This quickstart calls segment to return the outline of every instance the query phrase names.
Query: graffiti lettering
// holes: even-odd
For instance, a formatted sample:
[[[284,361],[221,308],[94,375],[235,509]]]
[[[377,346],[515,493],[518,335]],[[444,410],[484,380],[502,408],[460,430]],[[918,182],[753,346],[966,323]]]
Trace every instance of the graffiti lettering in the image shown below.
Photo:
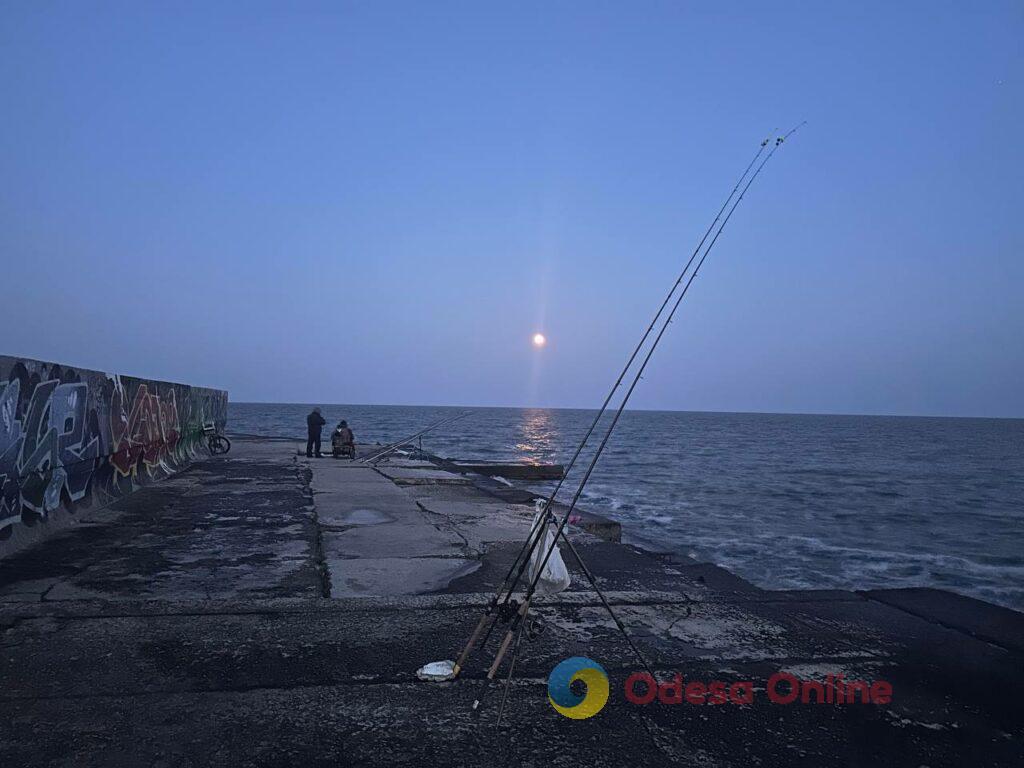
[[[9,537],[17,524],[32,525],[62,506],[72,513],[78,506],[101,504],[130,492],[143,483],[164,477],[188,464],[204,448],[203,425],[212,421],[222,428],[226,420],[227,392],[86,371],[76,371],[53,364],[0,356],[0,539]]]

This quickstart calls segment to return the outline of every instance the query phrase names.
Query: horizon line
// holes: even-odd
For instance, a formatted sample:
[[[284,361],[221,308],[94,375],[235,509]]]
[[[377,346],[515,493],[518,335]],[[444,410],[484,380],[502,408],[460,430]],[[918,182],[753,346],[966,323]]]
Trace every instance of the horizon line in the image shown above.
[[[791,416],[832,416],[843,417],[945,419],[998,420],[1024,420],[1024,416],[989,416],[932,414],[872,413],[863,412],[857,413],[834,411],[754,411],[732,410],[706,410],[659,408],[628,408],[623,411],[631,411],[657,413],[680,413],[736,415]],[[228,405],[286,405],[334,407],[423,408],[446,408],[457,409],[462,408],[504,410],[598,411],[595,407],[493,405],[412,404],[300,402],[242,400],[232,401],[229,397]]]

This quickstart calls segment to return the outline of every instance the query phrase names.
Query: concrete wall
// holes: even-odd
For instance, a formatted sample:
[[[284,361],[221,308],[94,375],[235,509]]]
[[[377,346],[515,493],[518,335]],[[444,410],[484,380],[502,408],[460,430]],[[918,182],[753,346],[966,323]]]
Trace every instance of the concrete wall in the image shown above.
[[[222,430],[226,421],[228,392],[65,367],[59,364],[0,356],[0,557],[73,522],[74,516],[88,509],[97,508],[184,467],[205,449],[203,422],[215,422]]]

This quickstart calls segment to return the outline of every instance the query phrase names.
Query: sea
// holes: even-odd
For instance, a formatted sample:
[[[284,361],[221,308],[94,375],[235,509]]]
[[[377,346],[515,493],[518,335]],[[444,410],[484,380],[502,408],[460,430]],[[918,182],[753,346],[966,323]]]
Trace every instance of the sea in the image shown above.
[[[761,587],[771,589],[938,587],[1024,611],[1024,419],[994,419],[639,411],[624,412],[581,498],[580,506],[622,522],[624,540],[655,551],[671,551],[715,563]],[[320,404],[330,429],[344,417],[360,442],[396,442],[446,416],[468,411],[464,417],[423,436],[422,447],[448,458],[568,463],[597,413],[590,410],[531,408],[467,408]],[[304,439],[308,404],[230,403],[228,433]],[[569,499],[593,451],[587,448],[557,498]],[[542,492],[554,488],[551,482],[518,483]],[[607,417],[594,434],[604,432]]]

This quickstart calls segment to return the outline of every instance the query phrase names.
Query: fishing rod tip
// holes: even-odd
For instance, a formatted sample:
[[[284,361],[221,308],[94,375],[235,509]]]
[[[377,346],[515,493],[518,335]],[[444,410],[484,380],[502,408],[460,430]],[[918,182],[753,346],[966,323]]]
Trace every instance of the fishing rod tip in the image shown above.
[[[790,137],[794,133],[803,126],[807,124],[807,120],[803,120],[779,139],[779,143]]]

